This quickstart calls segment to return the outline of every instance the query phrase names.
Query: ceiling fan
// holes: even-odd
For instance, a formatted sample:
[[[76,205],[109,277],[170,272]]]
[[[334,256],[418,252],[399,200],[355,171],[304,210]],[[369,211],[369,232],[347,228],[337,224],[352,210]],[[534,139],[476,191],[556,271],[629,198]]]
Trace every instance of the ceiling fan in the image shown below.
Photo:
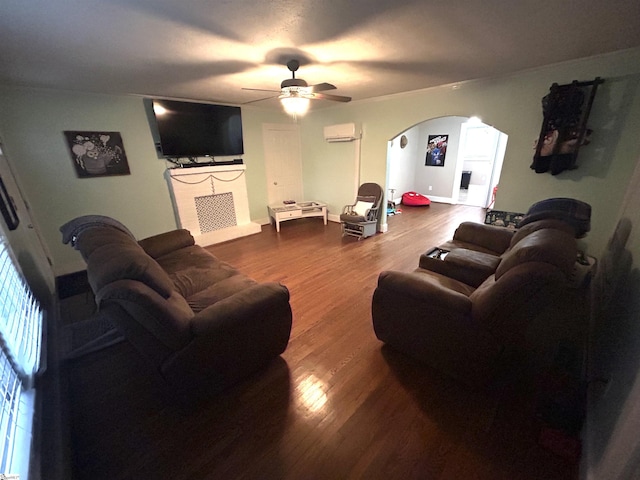
[[[294,59],[287,62],[287,68],[292,72],[292,78],[282,81],[278,97],[283,105],[286,112],[295,115],[300,115],[305,113],[309,105],[309,100],[319,99],[342,102],[347,102],[351,101],[351,97],[322,93],[337,88],[329,83],[322,83],[314,85],[308,85],[306,81],[300,78],[296,78],[296,71],[300,68],[300,62]],[[270,90],[246,88],[242,90],[264,91],[279,92],[276,90]],[[265,100],[265,99],[254,100],[256,101]]]

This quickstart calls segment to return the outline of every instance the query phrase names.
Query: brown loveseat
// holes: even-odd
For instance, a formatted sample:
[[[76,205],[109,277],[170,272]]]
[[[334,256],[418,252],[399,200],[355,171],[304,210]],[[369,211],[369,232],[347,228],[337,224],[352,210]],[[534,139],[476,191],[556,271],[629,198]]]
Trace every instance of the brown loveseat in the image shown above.
[[[443,260],[438,258],[421,259],[421,267],[412,272],[385,271],[380,274],[372,303],[373,326],[377,337],[388,345],[432,366],[446,374],[474,386],[487,384],[514,353],[535,355],[531,346],[538,348],[537,352],[548,357],[553,348],[552,342],[564,334],[561,330],[574,321],[569,303],[576,293],[571,280],[577,253],[577,245],[573,233],[567,232],[565,227],[543,229],[544,223],[514,233],[501,229],[496,244],[479,239],[478,232],[488,235],[483,225],[460,228],[476,231],[476,235],[469,236],[459,235],[459,256],[454,255],[456,245],[447,245],[452,249]],[[473,240],[482,243],[480,251],[471,250]],[[476,253],[482,255],[480,266],[473,260]],[[494,264],[488,265],[490,258],[495,258]]]
[[[543,229],[556,229],[575,237],[575,231],[570,224],[556,219],[541,219],[534,222],[528,223],[517,230],[471,222],[462,222],[456,230],[452,239],[421,255],[419,262],[420,268],[431,270],[461,281],[476,288],[492,274],[496,271],[504,254],[508,252],[519,242],[535,231]]]
[[[477,287],[492,274],[496,271],[503,255],[508,252],[519,242],[533,232],[542,229],[557,229],[578,238],[584,237],[590,229],[591,206],[579,200],[570,198],[550,198],[535,203],[531,206],[518,225],[517,230],[471,222],[463,222],[456,230],[452,239],[420,256],[419,267],[430,270],[458,280],[473,287]]]
[[[257,283],[195,244],[194,239],[187,230],[176,230],[154,236],[138,242],[126,228],[113,219],[101,216],[86,216],[75,219],[62,227],[63,241],[71,243],[80,252],[87,263],[87,275],[99,308],[122,331],[126,338],[157,370],[163,379],[179,393],[216,393],[257,371],[285,350],[290,336],[292,317],[287,287],[277,283]]]

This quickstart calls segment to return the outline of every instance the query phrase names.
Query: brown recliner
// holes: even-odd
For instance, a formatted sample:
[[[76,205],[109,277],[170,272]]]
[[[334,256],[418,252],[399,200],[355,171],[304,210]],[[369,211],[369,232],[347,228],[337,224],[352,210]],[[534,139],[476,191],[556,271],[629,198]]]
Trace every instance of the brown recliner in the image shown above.
[[[377,338],[398,350],[470,385],[477,386],[485,384],[493,378],[499,368],[513,352],[531,353],[533,361],[547,361],[552,344],[573,319],[564,317],[572,294],[571,278],[577,253],[576,241],[573,235],[554,228],[547,228],[531,232],[503,254],[495,271],[476,288],[457,279],[432,271],[420,268],[411,273],[387,271],[381,273],[372,300],[373,325]]]
[[[570,224],[556,219],[541,219],[527,224],[517,230],[471,222],[462,222],[456,230],[452,239],[442,244],[435,249],[435,255],[433,249],[421,255],[419,261],[419,267],[436,272],[461,281],[474,287],[478,286],[487,278],[496,271],[504,254],[509,251],[524,238],[536,231],[542,229],[555,229],[574,236],[576,232]]]
[[[512,248],[521,240],[536,230],[551,228],[566,232],[577,238],[583,238],[590,229],[591,206],[586,203],[572,198],[550,198],[533,204],[519,224],[516,230],[471,222],[462,222],[456,230],[452,239],[425,253],[420,257],[419,266],[457,279],[476,287],[496,270],[500,262],[500,256]]]
[[[108,223],[102,217],[92,216],[89,222],[77,222],[67,237],[87,262],[87,276],[100,311],[120,329],[125,337],[156,370],[176,394],[191,398],[219,392],[263,368],[287,348],[292,324],[292,315],[287,287],[275,282],[258,283],[194,243],[194,239],[187,230],[173,230],[137,242],[131,233]]]

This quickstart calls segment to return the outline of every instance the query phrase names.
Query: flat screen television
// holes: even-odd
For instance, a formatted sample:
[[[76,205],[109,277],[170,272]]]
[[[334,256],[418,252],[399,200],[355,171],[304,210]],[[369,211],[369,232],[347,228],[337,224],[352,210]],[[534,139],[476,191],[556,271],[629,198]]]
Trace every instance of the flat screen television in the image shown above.
[[[158,130],[161,155],[168,158],[195,157],[236,156],[244,153],[241,111],[240,107],[211,104],[206,104],[166,100],[153,100],[153,111]]]

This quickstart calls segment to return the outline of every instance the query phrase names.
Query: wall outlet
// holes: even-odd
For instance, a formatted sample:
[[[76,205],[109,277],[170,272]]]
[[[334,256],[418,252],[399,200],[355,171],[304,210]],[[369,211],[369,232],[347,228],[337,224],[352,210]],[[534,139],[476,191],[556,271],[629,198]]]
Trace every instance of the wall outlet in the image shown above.
[[[430,184],[428,187],[429,192],[430,191],[432,190],[432,186]]]

